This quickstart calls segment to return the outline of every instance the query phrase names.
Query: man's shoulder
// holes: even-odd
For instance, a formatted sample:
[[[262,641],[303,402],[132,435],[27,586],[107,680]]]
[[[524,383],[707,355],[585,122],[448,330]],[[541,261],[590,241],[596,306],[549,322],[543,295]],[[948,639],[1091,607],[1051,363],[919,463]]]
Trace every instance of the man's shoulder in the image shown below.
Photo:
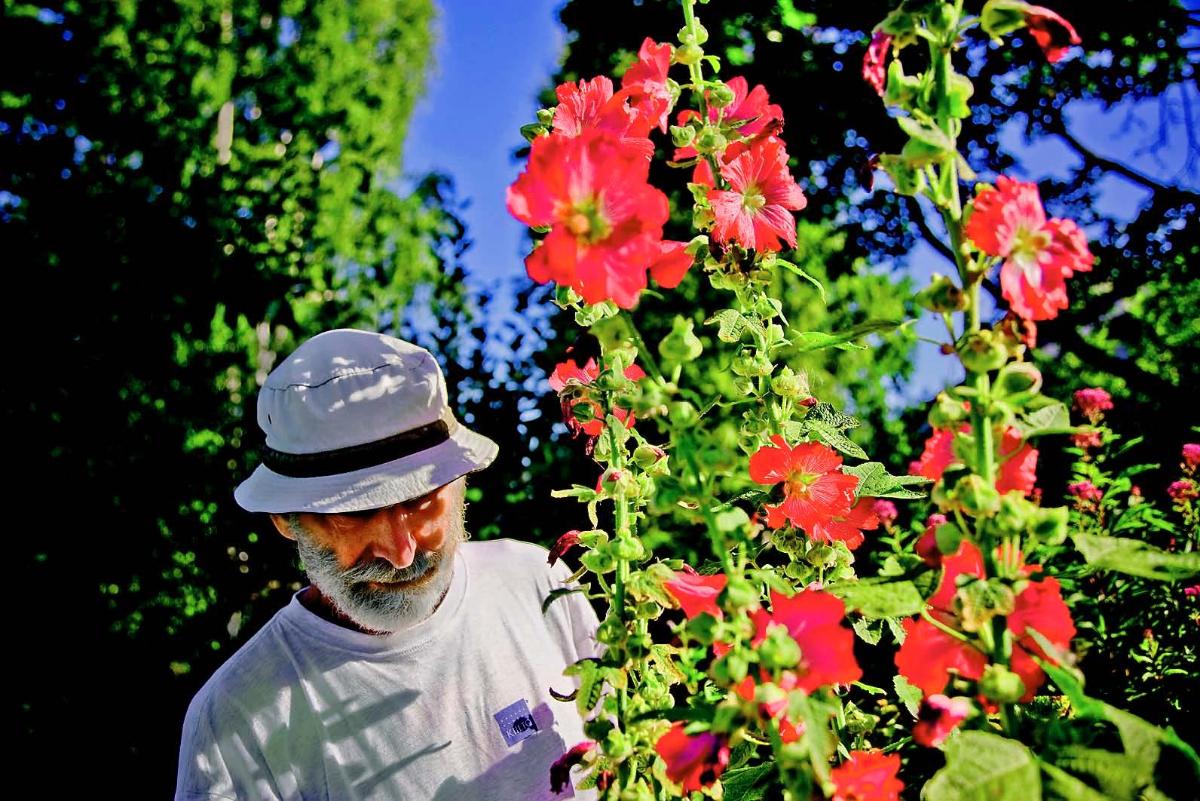
[[[561,584],[570,574],[562,562],[552,566],[548,563],[549,549],[532,542],[503,538],[494,540],[465,542],[460,547],[472,577],[471,582],[502,585],[512,590],[520,592],[520,588],[528,588],[544,595]]]
[[[541,545],[535,543],[508,538],[501,538],[482,541],[469,540],[461,545],[465,556],[475,562],[484,561],[528,568],[535,566],[548,569],[548,549]]]

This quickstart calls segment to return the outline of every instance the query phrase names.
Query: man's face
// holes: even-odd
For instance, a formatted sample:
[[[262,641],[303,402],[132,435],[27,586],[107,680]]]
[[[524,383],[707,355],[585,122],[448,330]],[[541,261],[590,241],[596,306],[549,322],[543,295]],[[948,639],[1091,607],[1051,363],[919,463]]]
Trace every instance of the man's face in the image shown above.
[[[350,513],[289,515],[287,522],[275,515],[277,528],[295,540],[311,583],[332,603],[335,609],[363,628],[376,632],[397,632],[429,618],[444,596],[452,579],[453,559],[459,542],[465,539],[465,479],[460,479],[415,499],[385,508]]]

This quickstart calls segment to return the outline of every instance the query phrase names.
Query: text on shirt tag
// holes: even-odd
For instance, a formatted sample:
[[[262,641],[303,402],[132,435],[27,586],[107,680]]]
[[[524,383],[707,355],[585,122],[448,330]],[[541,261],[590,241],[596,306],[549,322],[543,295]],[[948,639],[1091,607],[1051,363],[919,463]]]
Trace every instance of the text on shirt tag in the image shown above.
[[[510,747],[537,733],[539,729],[524,698],[497,712],[494,716],[505,742]]]

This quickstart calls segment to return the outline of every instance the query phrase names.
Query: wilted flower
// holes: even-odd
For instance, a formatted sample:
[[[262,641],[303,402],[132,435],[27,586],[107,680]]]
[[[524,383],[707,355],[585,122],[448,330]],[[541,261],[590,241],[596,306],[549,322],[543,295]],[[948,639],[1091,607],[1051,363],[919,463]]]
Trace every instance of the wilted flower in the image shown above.
[[[1081,45],[1081,40],[1074,28],[1066,19],[1048,8],[1037,6],[1027,6],[1026,11],[1026,21],[1030,32],[1050,63],[1055,63],[1064,57],[1072,45]]]
[[[721,775],[729,761],[730,751],[726,738],[709,731],[689,735],[684,732],[684,722],[676,722],[656,743],[655,749],[667,766],[666,773],[671,780],[682,785],[683,792],[687,793],[713,784]]]
[[[583,764],[586,758],[596,747],[596,743],[591,741],[584,741],[574,746],[552,763],[550,769],[550,781],[552,793],[558,794],[570,784],[570,771],[572,767]]]
[[[887,64],[887,58],[893,37],[881,31],[875,31],[863,59],[862,72],[863,78],[877,93],[881,97],[885,95]]]
[[[580,540],[580,530],[570,530],[559,537],[554,546],[549,550],[548,561],[549,565],[554,565],[570,548],[579,544]]]

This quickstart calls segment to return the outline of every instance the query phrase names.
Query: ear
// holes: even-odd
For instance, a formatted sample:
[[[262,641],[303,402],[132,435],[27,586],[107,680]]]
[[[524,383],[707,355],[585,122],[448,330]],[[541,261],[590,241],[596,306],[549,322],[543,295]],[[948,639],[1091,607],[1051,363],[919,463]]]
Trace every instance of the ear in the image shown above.
[[[281,535],[290,540],[296,541],[296,537],[284,516],[272,513],[270,518],[275,527]]]

